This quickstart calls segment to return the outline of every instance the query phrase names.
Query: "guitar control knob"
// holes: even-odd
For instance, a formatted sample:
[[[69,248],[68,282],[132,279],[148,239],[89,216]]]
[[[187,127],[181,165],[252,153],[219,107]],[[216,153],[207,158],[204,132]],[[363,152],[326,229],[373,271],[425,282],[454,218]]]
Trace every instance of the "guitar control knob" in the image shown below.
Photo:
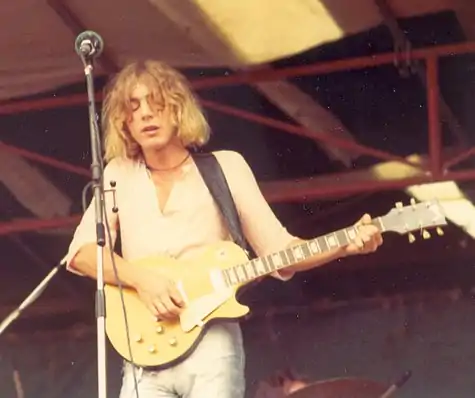
[[[142,336],[139,334],[135,336],[134,339],[135,342],[139,343],[143,341]]]
[[[177,345],[177,341],[176,338],[172,338],[169,340],[169,344],[172,346],[176,346]]]
[[[148,351],[151,353],[155,353],[156,351],[156,349],[154,345],[148,347]]]
[[[156,333],[158,334],[162,334],[164,332],[164,328],[162,326],[158,326],[156,329]]]

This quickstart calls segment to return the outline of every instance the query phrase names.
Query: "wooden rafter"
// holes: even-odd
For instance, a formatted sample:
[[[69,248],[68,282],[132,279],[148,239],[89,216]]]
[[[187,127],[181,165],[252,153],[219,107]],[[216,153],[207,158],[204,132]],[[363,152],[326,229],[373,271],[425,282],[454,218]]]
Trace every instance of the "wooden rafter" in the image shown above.
[[[60,217],[69,214],[72,202],[68,196],[62,192],[35,166],[31,164],[22,157],[9,151],[5,150],[0,145],[0,182],[4,184],[23,206],[41,219],[50,219],[56,217]]]
[[[471,40],[475,39],[475,23],[474,25],[475,17],[475,2],[471,1],[463,0],[454,0],[454,6],[457,17],[462,28],[466,36],[467,40]]]
[[[355,139],[338,118],[327,109],[316,102],[308,95],[287,81],[278,82],[253,82],[252,85],[273,104],[298,123],[308,129],[352,141]],[[190,2],[178,2],[171,0],[148,0],[155,6],[159,12],[167,17],[179,27],[188,34],[189,38],[197,43],[212,57],[237,70],[244,69],[246,62],[220,33],[219,27],[213,26],[200,11],[198,7]],[[341,162],[348,167],[356,156],[340,149],[334,148],[323,143],[319,143],[330,157]]]

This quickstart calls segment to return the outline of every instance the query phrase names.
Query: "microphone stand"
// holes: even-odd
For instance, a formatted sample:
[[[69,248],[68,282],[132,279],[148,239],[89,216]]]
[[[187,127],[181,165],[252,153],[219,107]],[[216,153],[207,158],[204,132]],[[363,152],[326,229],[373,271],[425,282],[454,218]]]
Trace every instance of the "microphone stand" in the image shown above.
[[[91,153],[92,161],[91,165],[92,179],[91,185],[92,187],[95,206],[95,215],[97,246],[97,287],[95,299],[95,307],[97,323],[98,386],[98,398],[107,398],[107,365],[106,358],[105,305],[104,282],[104,265],[103,261],[104,255],[105,238],[104,215],[103,163],[101,157],[101,139],[97,119],[94,94],[93,60],[92,56],[80,55],[83,62],[87,88],[90,129]]]
[[[65,265],[61,262],[54,267],[40,283],[25,299],[19,306],[15,309],[4,319],[0,325],[0,335],[2,335],[9,326],[13,322],[23,313],[23,311],[37,300],[46,288],[52,279],[59,271],[59,270]]]

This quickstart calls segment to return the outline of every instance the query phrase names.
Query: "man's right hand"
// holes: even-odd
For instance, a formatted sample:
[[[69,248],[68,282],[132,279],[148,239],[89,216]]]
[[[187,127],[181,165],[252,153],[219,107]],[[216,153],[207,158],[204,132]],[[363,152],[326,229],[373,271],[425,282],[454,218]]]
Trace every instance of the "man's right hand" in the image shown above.
[[[154,316],[164,319],[173,319],[177,317],[184,306],[184,301],[174,282],[161,273],[157,270],[137,269],[134,278],[134,286],[140,298]]]

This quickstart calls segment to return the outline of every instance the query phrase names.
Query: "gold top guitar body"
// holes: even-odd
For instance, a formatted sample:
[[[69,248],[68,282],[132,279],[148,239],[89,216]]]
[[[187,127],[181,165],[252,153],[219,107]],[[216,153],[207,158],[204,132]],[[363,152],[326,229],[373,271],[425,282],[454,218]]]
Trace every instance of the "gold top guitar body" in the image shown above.
[[[105,285],[106,319],[106,332],[112,345],[123,358],[140,366],[160,368],[171,366],[186,357],[199,342],[206,326],[217,320],[235,320],[244,316],[249,312],[249,308],[237,302],[236,293],[241,286],[277,270],[291,266],[319,254],[347,245],[352,242],[357,233],[356,227],[352,226],[302,243],[269,255],[250,260],[242,249],[232,242],[221,242],[205,249],[201,256],[188,261],[180,261],[167,257],[149,257],[133,264],[138,267],[157,267],[175,283],[185,300],[185,306],[177,320],[156,320],[141,301],[135,291],[130,289],[123,289],[123,299],[127,316],[128,329],[125,322],[119,287],[110,285]],[[373,223],[383,232],[391,231],[401,234],[410,234],[410,242],[415,239],[411,232],[420,231],[425,239],[431,236],[426,229],[446,225],[445,215],[437,201],[428,201],[404,207],[400,203],[384,216],[373,219]]]
[[[122,357],[140,366],[166,367],[170,366],[190,353],[198,342],[206,326],[213,320],[238,319],[249,313],[249,308],[238,303],[234,295],[241,284],[230,285],[224,277],[223,271],[235,265],[248,261],[246,254],[240,247],[231,242],[222,242],[216,245],[208,247],[201,256],[190,261],[180,261],[167,257],[149,257],[133,264],[138,267],[158,267],[162,273],[175,282],[185,301],[186,305],[178,319],[174,320],[157,320],[144,305],[134,290],[123,288],[123,294],[127,317],[132,355],[131,359],[127,341],[126,328],[119,288],[111,285],[105,285],[106,305],[106,330],[110,342]]]

